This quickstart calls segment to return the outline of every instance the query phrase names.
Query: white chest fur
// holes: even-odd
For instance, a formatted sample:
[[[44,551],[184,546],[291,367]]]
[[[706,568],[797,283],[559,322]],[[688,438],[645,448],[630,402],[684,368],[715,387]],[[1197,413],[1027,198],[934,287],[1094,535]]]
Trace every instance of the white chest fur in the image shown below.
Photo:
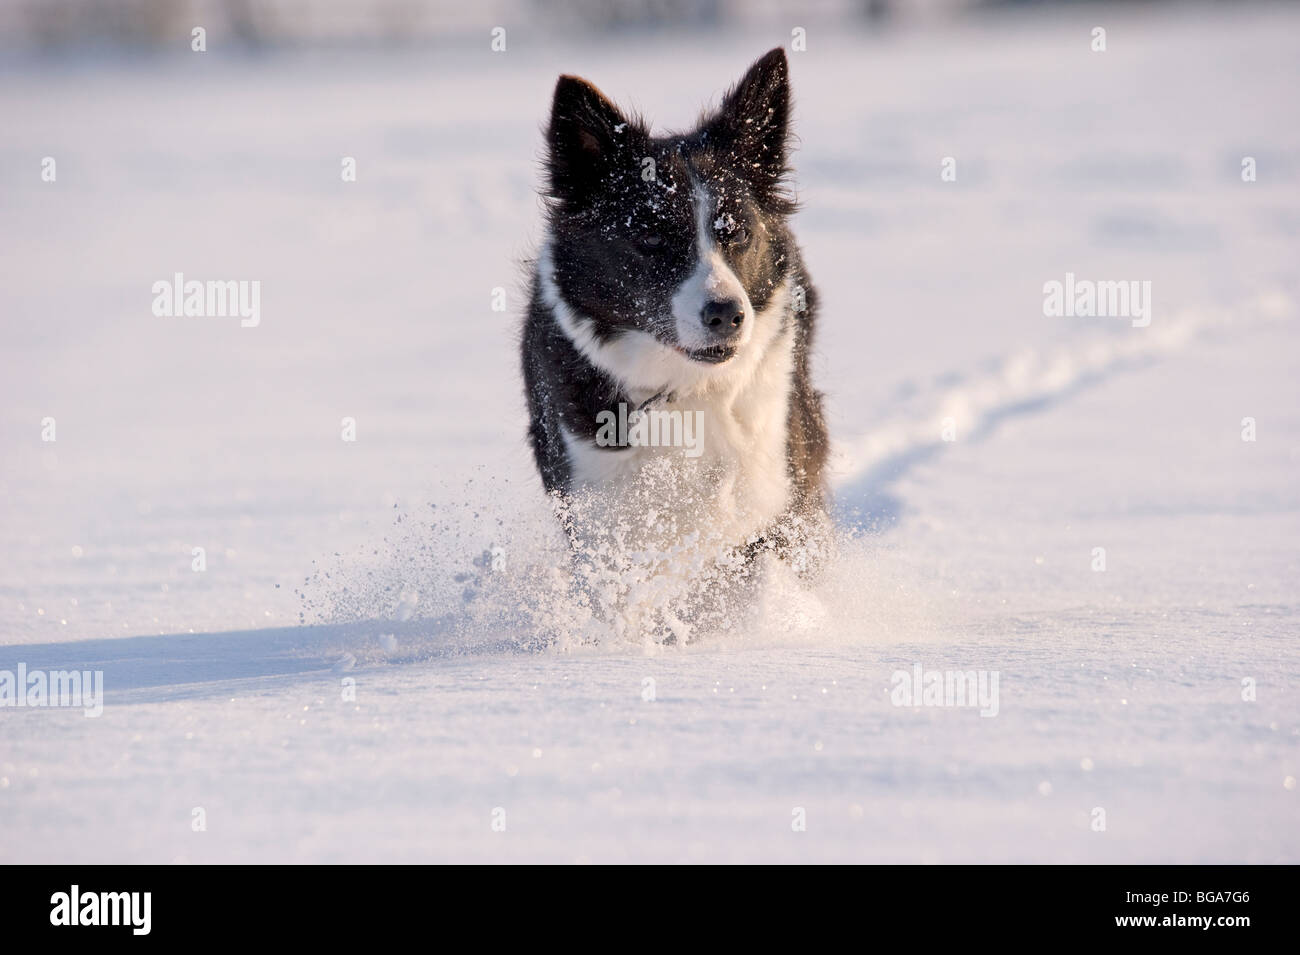
[[[672,515],[671,525],[679,531],[693,530],[705,538],[732,546],[761,533],[788,508],[791,492],[787,454],[787,426],[794,365],[794,328],[781,326],[782,311],[789,306],[784,289],[758,317],[755,337],[745,352],[723,366],[698,374],[694,368],[673,369],[667,383],[675,386],[670,398],[657,400],[649,410],[665,415],[693,415],[698,428],[693,447],[669,444],[599,447],[586,435],[565,434],[573,490],[604,498],[602,509],[629,520],[629,511],[639,507]],[[644,402],[664,390],[647,384],[656,380],[645,368],[622,365],[624,386],[633,402]],[[648,352],[663,348],[656,343],[636,343]],[[690,361],[675,354],[668,357],[672,366]],[[650,359],[657,364],[663,357],[655,354]]]

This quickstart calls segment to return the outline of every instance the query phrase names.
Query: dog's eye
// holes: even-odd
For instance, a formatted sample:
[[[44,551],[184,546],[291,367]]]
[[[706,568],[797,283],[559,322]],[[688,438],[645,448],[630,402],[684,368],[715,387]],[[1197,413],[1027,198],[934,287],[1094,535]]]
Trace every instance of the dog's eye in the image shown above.
[[[714,224],[715,233],[719,242],[726,246],[734,248],[744,248],[750,243],[751,233],[746,226],[729,215],[718,217]]]
[[[665,245],[662,236],[655,234],[644,234],[638,237],[637,242],[638,247],[643,251],[648,252],[653,252],[660,249]]]

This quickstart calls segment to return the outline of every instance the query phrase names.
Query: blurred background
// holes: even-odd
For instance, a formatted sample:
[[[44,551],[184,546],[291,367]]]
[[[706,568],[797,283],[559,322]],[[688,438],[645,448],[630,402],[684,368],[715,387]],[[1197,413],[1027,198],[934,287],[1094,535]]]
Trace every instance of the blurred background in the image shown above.
[[[1082,0],[809,0],[790,2],[779,0],[481,0],[472,4],[447,0],[0,0],[0,34],[6,47],[51,50],[88,47],[165,48],[174,44],[178,29],[196,24],[251,47],[322,44],[425,44],[475,30],[486,22],[567,31],[607,32],[632,29],[667,30],[753,28],[785,24],[795,16],[803,26],[832,26],[849,29],[893,25],[922,26],[1002,8],[1092,5]],[[1226,5],[1238,5],[1237,0],[1219,0]]]

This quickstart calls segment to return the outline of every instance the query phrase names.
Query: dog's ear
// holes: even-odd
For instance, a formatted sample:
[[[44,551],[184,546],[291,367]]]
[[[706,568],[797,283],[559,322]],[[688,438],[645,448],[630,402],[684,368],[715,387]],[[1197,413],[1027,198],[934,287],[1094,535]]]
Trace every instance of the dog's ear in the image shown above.
[[[639,131],[639,124],[628,120],[596,87],[579,77],[562,75],[556,85],[547,137],[549,148],[548,161],[551,195],[562,200],[576,201],[588,194],[623,163],[634,163],[632,144]]]
[[[784,183],[789,171],[787,166],[790,108],[789,69],[784,49],[777,47],[758,59],[735,86],[726,94],[718,111],[703,122],[702,131],[706,143],[718,150],[729,166],[751,183],[760,201],[779,211],[793,204],[785,194]]]

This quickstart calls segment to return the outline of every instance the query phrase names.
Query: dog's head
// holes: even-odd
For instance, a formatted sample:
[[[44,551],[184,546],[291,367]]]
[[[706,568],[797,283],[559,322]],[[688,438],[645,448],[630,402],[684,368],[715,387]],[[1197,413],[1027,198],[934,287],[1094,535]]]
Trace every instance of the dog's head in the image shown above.
[[[543,274],[571,309],[591,350],[621,355],[652,366],[690,365],[671,369],[675,374],[720,371],[776,332],[762,327],[765,309],[783,287],[792,265],[791,240],[784,223],[794,204],[786,189],[789,104],[788,63],[779,47],[757,60],[721,103],[688,134],[654,137],[641,119],[624,114],[586,80],[564,75],[557,82],[548,132],[550,234]],[[622,369],[628,379],[642,377],[636,369]]]

